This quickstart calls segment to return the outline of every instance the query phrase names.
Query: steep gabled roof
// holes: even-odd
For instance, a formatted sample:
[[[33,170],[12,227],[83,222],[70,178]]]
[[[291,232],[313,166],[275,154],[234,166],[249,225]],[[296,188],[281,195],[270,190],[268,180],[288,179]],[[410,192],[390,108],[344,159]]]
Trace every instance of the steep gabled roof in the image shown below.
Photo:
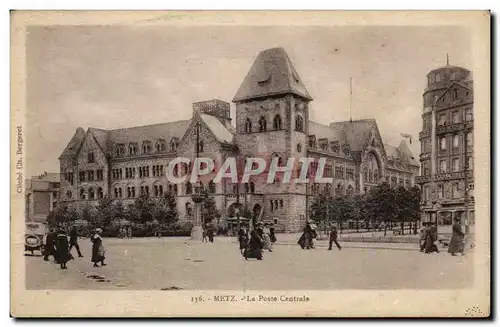
[[[239,88],[232,102],[243,101],[266,96],[291,93],[312,101],[312,99],[289,58],[284,49],[280,47],[265,50],[259,53],[243,82]]]
[[[398,147],[393,146],[385,143],[383,144],[388,158],[392,157],[394,159],[398,160],[402,163],[406,163],[412,166],[419,166],[417,162],[407,144],[403,139]]]
[[[350,145],[350,149],[353,151],[362,151],[373,127],[376,123],[375,119],[364,119],[362,120],[348,121],[331,123],[330,126],[335,129],[344,131],[346,133],[347,141]]]
[[[211,115],[205,114],[200,114],[201,118],[206,125],[212,132],[216,138],[218,142],[223,143],[233,143],[234,139],[234,132],[226,127],[217,117]]]
[[[142,126],[110,130],[108,135],[111,145],[121,143],[126,144],[130,142],[135,142],[140,143],[146,140],[152,141],[158,139],[165,139],[166,143],[170,141],[172,137],[182,138],[184,134],[191,122],[191,120],[181,120],[179,121]]]
[[[82,127],[78,127],[75,133],[68,144],[67,145],[60,156],[60,158],[67,157],[71,157],[77,154],[78,151],[83,141],[86,134]]]
[[[435,101],[435,103],[439,103],[437,102],[442,99],[453,87],[453,86],[457,85],[461,87],[465,88],[472,91],[472,88],[469,86],[460,82],[454,81]]]
[[[340,144],[347,144],[347,139],[345,131],[336,129],[327,125],[323,125],[309,120],[309,135],[315,135],[317,140],[327,138],[330,142],[335,141],[339,141]]]

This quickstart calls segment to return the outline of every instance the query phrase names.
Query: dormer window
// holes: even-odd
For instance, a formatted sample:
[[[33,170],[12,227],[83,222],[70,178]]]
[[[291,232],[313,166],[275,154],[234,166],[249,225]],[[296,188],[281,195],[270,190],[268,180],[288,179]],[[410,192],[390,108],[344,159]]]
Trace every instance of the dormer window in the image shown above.
[[[164,139],[158,139],[156,142],[155,149],[156,147],[156,152],[160,153],[161,152],[165,152],[166,148],[166,144]]]
[[[328,140],[326,139],[320,139],[319,142],[320,149],[324,151],[328,151]]]
[[[453,91],[453,100],[456,100],[458,97],[458,91],[457,89],[453,89],[452,93]]]
[[[132,156],[138,155],[137,154],[138,150],[138,146],[137,143],[133,143],[133,142],[129,144],[129,155]]]
[[[341,147],[343,148],[344,155],[347,156],[350,154],[350,146],[349,144],[345,144]]]
[[[316,142],[315,137],[314,135],[310,135],[308,138],[308,144],[309,148],[315,148],[316,146]]]
[[[335,153],[338,153],[340,149],[340,146],[338,141],[334,141],[336,142],[332,142],[331,146],[331,150]]]
[[[437,73],[435,76],[435,80],[436,82],[440,82],[442,79],[442,77],[440,73]]]
[[[142,148],[142,153],[145,154],[149,154],[151,151],[151,142],[149,141],[143,141]]]
[[[172,138],[170,142],[170,151],[173,152],[177,151],[177,149],[178,143],[176,138]]]
[[[125,145],[120,143],[121,144],[117,144],[115,148],[115,154],[117,157],[121,157],[125,155]]]

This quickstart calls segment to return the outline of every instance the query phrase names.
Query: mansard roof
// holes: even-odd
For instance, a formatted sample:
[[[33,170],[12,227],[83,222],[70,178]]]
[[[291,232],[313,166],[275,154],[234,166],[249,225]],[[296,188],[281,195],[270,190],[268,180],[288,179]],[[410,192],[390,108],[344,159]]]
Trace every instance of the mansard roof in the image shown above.
[[[261,51],[255,60],[243,82],[239,88],[232,102],[243,101],[261,97],[291,93],[312,101],[312,99],[284,49],[281,47]]]

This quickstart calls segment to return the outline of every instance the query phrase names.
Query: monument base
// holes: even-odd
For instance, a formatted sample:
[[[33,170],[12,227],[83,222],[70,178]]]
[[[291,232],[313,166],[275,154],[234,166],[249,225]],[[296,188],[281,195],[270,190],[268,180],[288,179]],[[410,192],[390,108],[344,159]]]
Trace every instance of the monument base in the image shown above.
[[[191,239],[194,240],[202,240],[203,234],[203,227],[201,226],[193,226],[192,230],[191,231]]]

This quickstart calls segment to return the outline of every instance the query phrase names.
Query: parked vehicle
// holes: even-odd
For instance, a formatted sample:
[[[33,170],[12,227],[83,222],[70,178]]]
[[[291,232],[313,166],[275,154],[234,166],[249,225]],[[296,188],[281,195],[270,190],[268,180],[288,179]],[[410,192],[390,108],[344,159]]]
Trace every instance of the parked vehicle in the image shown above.
[[[33,256],[34,251],[40,251],[43,255],[44,246],[44,242],[47,232],[47,228],[44,223],[34,222],[27,222],[25,225],[25,251],[30,251]]]

